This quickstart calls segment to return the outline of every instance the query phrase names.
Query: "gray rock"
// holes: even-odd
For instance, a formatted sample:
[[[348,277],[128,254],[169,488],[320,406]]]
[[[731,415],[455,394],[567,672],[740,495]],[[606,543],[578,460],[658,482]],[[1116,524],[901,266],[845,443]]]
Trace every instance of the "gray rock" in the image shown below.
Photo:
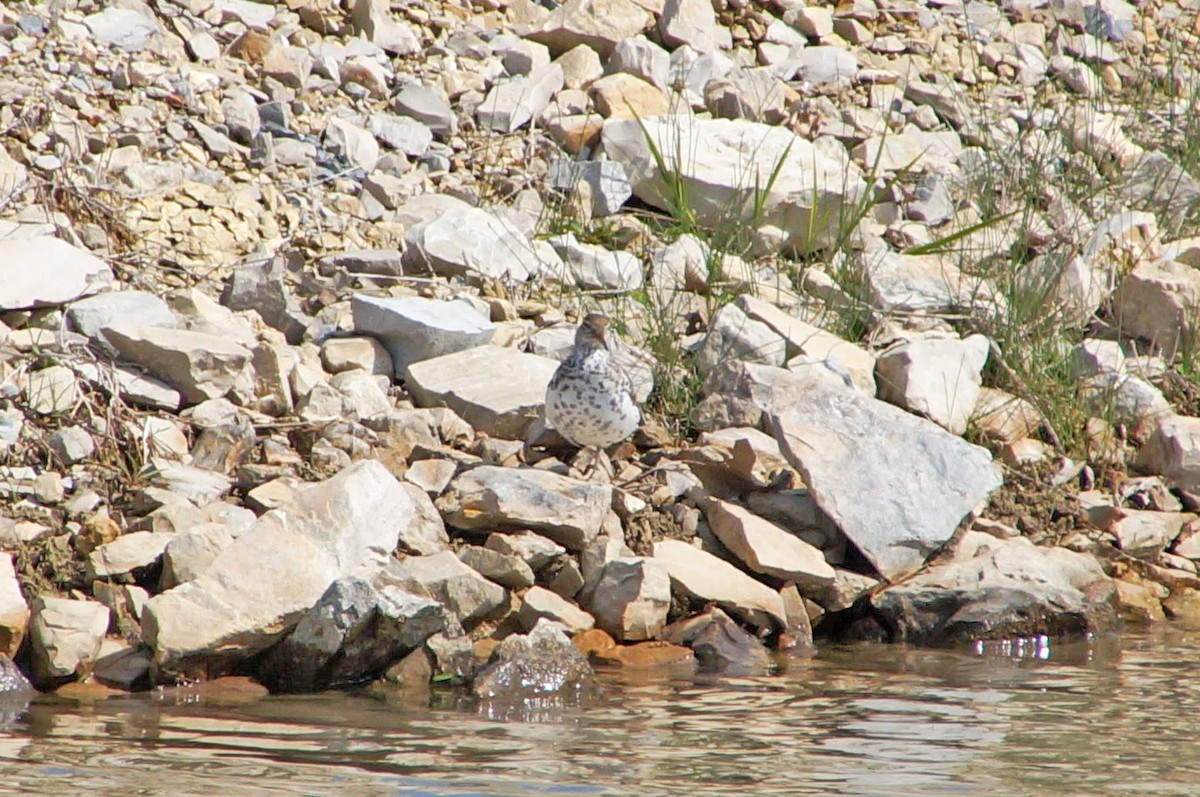
[[[505,602],[505,592],[502,587],[488,580],[465,564],[452,551],[444,551],[433,555],[409,557],[390,569],[388,575],[402,581],[410,580],[421,585],[463,624],[487,617]]]
[[[374,170],[379,160],[380,152],[379,143],[369,131],[345,119],[338,117],[330,117],[324,132],[324,141],[327,147],[340,154],[350,166],[360,168],[365,175]]]
[[[1112,298],[1114,315],[1123,335],[1145,339],[1157,351],[1163,352],[1165,357],[1172,358],[1184,343],[1200,302],[1200,270],[1174,261],[1162,260],[1146,260],[1137,264],[1121,283]]]
[[[486,578],[510,589],[522,589],[532,586],[535,580],[533,570],[523,559],[518,556],[475,545],[466,545],[458,550],[457,555],[468,566]]]
[[[719,608],[713,608],[704,614],[687,620],[667,630],[666,639],[675,644],[685,644],[692,648],[700,671],[730,675],[762,675],[770,673],[775,667],[769,653],[757,639],[742,628]]]
[[[41,596],[33,601],[29,632],[33,680],[41,687],[48,688],[73,677],[86,674],[97,659],[110,619],[109,608],[92,601]]]
[[[696,362],[702,373],[709,372],[719,364],[731,359],[776,366],[780,366],[785,362],[786,345],[782,337],[766,324],[750,318],[735,304],[728,304],[721,308],[712,319],[696,357]]]
[[[103,291],[111,285],[114,276],[108,265],[92,254],[57,238],[45,236],[23,239],[0,239],[0,311],[65,304],[81,297]]]
[[[672,48],[684,45],[689,46],[700,53],[710,52],[718,46],[718,29],[715,12],[712,3],[707,0],[665,0],[658,21],[658,30],[663,43]]]
[[[1163,475],[1172,481],[1181,491],[1195,498],[1200,496],[1200,418],[1171,415],[1158,419],[1149,438],[1137,454],[1136,465],[1142,472]]]
[[[68,367],[59,364],[27,373],[23,380],[25,401],[29,408],[39,414],[48,415],[62,413],[71,409],[79,399],[79,387],[75,373]]]
[[[642,286],[643,278],[641,262],[637,256],[629,252],[608,250],[601,246],[579,242],[571,232],[548,239],[551,245],[562,259],[566,268],[565,281],[586,289],[626,292],[638,290]]]
[[[916,571],[930,554],[948,541],[963,518],[1003,481],[987,450],[970,444],[935,425],[884,402],[819,381],[807,384],[778,382],[774,392],[770,421],[773,433],[787,459],[801,474],[817,504],[886,579],[894,580]],[[863,436],[862,429],[872,429],[872,435]]]
[[[157,377],[178,389],[186,402],[194,404],[209,399],[223,397],[236,386],[248,387],[247,393],[252,395],[253,377],[250,351],[225,337],[201,332],[124,324],[106,326],[102,331],[106,340],[118,350],[123,358],[144,367]]]
[[[653,22],[649,12],[632,0],[570,0],[556,9],[538,26],[526,34],[526,38],[546,45],[555,57],[581,44],[589,46],[604,58],[612,52],[618,43],[645,30]]]
[[[1023,537],[1001,540],[979,532],[967,532],[954,559],[872,596],[871,603],[897,642],[940,645],[979,639],[997,639],[1045,634],[1051,636],[1104,634],[1114,629],[1117,621],[1111,604],[1114,585],[1092,556],[1058,548],[1039,548]]]
[[[654,543],[653,558],[666,566],[673,585],[690,597],[698,600],[715,602],[745,620],[761,628],[769,628],[786,621],[782,600],[777,592],[744,573],[731,564],[686,542],[668,539]]]
[[[355,0],[351,9],[350,21],[356,32],[364,34],[370,42],[393,55],[402,56],[417,52],[420,48],[420,42],[416,34],[408,27],[396,21],[391,13],[389,0]]]
[[[361,577],[347,576],[335,580],[317,602],[298,623],[286,639],[270,651],[259,668],[259,676],[274,689],[287,692],[310,691],[362,682],[424,643],[426,639],[444,628],[447,622],[446,610],[436,601],[387,583],[374,584]]]
[[[397,551],[420,555],[432,555],[448,549],[449,539],[442,519],[429,496],[416,486],[404,482],[403,487],[408,492],[416,510],[416,518],[400,530]]]
[[[132,573],[149,567],[160,559],[167,544],[174,538],[175,534],[139,531],[122,535],[112,542],[100,545],[88,555],[86,570],[88,580],[107,579]]]
[[[160,26],[154,18],[128,8],[108,7],[101,11],[84,17],[83,22],[91,33],[95,43],[103,47],[114,47],[124,52],[133,53],[139,52],[146,48],[150,38],[160,32]]]
[[[794,79],[806,81],[816,86],[822,86],[834,83],[848,83],[854,79],[859,69],[858,60],[853,53],[839,46],[807,46],[793,52],[787,63],[787,69],[791,72]]]
[[[466,206],[449,210],[429,220],[415,224],[405,234],[406,249],[403,261],[407,272],[417,274],[433,273],[449,277],[463,276],[473,279],[504,279],[522,282],[541,270],[537,255],[527,235],[512,222],[502,216],[476,208]]]
[[[490,662],[477,675],[472,685],[473,695],[492,706],[506,704],[519,705],[554,697],[562,700],[579,699],[594,694],[598,688],[593,671],[586,658],[573,646],[561,627],[548,620],[542,620],[527,635],[510,635],[494,649]]]
[[[1119,341],[1088,338],[1079,343],[1072,351],[1070,356],[1071,374],[1075,379],[1084,379],[1100,373],[1108,373],[1119,374],[1125,371],[1126,356]]]
[[[982,384],[982,371],[991,349],[986,336],[976,334],[964,339],[945,337],[928,337],[906,341],[881,353],[876,360],[876,378],[879,398],[929,418],[956,435],[962,435],[977,404]]]
[[[179,323],[164,300],[155,295],[140,291],[130,290],[96,294],[71,303],[67,309],[67,317],[73,329],[84,335],[103,352],[109,354],[117,353],[100,333],[104,327],[134,319],[141,325],[169,328],[175,328]]]
[[[540,570],[553,560],[565,553],[566,549],[546,537],[527,531],[515,533],[491,533],[485,542],[485,548],[504,554],[515,556],[524,561],[535,572]]]
[[[95,444],[90,434],[81,426],[63,426],[53,432],[48,439],[48,443],[58,460],[65,465],[71,465],[88,459],[95,451]]]
[[[22,693],[35,693],[34,687],[16,665],[6,656],[0,655],[0,695],[6,695],[4,702],[0,704],[0,728],[8,727],[8,712],[19,705],[18,713],[23,712],[27,702],[15,703],[10,702],[12,696]]]
[[[591,190],[591,211],[594,219],[617,213],[633,194],[624,167],[616,161],[573,161],[565,159],[557,159],[551,165],[548,177],[553,188],[568,192],[572,191],[577,183],[581,181],[588,185]]]
[[[553,96],[563,88],[563,70],[559,64],[549,64],[532,72],[527,76],[495,84],[477,108],[476,115],[479,123],[482,127],[502,133],[511,133],[524,126],[543,112]]]
[[[656,43],[649,41],[645,36],[639,35],[622,40],[617,44],[605,66],[605,74],[625,73],[640,78],[664,90],[669,87],[668,74],[670,63],[669,53]]]
[[[533,529],[571,550],[583,550],[598,533],[611,505],[612,488],[606,485],[594,485],[542,470],[483,466],[465,472],[452,481],[446,493],[436,502],[448,525],[468,531],[512,529]]]
[[[232,310],[255,310],[267,324],[284,333],[289,344],[297,345],[302,341],[305,330],[312,322],[312,317],[302,312],[298,298],[288,290],[284,282],[285,258],[276,257],[255,265],[234,269],[221,296],[221,303]]]
[[[372,250],[351,250],[327,255],[318,261],[318,272],[325,276],[329,276],[339,271],[345,271],[352,274],[374,274],[396,276],[404,274],[401,251],[393,249],[374,249]]]
[[[497,328],[465,302],[432,300],[418,297],[400,298],[377,298],[355,293],[351,304],[356,332],[369,334],[380,340],[391,356],[396,376],[400,378],[411,364],[487,344]]]
[[[704,119],[686,114],[643,119],[607,120],[601,135],[607,157],[624,165],[636,196],[657,208],[670,209],[671,194],[652,151],[652,144],[689,196],[696,222],[705,226],[728,223],[731,208],[739,208],[743,214],[760,205],[759,223],[773,226],[783,231],[785,252],[807,252],[833,242],[843,232],[838,227],[838,210],[856,201],[866,188],[857,170],[831,158],[785,128],[738,120]]]
[[[225,124],[234,140],[246,146],[251,145],[261,129],[261,118],[258,105],[253,96],[248,91],[233,91],[221,103]]]
[[[233,543],[235,536],[223,523],[204,523],[172,535],[163,550],[163,570],[159,586],[161,592],[198,578],[204,573],[221,552]]]
[[[397,150],[412,158],[419,158],[425,155],[433,139],[433,133],[427,126],[416,119],[385,114],[376,114],[369,117],[368,128],[382,144],[389,148]]]
[[[620,641],[637,641],[657,638],[665,624],[670,603],[670,576],[666,567],[655,559],[646,557],[624,556],[612,559],[603,565],[593,591],[590,608],[598,626]]]
[[[404,382],[418,405],[424,407],[447,406],[477,430],[498,438],[523,439],[526,430],[536,417],[544,404],[546,388],[558,364],[553,360],[494,346],[481,346],[412,364],[405,371]]]
[[[157,674],[206,672],[211,676],[222,673],[271,646],[298,621],[338,577],[371,574],[385,566],[396,546],[400,529],[414,518],[415,510],[408,492],[375,460],[363,460],[348,467],[334,477],[301,490],[289,504],[262,515],[254,526],[225,549],[199,578],[151,598],[142,617],[143,638],[154,651]]]
[[[442,138],[455,134],[457,130],[457,118],[446,99],[440,92],[422,85],[413,83],[406,86],[396,95],[392,102],[392,108],[398,114],[412,118],[423,124],[436,136]]]

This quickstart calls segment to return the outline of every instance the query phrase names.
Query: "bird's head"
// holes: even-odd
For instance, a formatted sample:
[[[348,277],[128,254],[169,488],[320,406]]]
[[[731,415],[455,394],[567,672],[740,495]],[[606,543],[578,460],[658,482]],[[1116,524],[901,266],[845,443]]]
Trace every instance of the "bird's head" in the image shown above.
[[[589,313],[584,318],[577,331],[575,341],[576,345],[593,348],[608,348],[607,337],[607,331],[609,324],[609,320],[605,315],[598,313]]]

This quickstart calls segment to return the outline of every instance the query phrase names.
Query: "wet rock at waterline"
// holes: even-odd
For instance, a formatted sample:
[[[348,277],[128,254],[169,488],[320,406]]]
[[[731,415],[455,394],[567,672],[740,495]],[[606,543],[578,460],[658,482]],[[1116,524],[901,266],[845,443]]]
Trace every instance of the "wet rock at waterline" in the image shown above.
[[[529,633],[509,636],[496,647],[489,662],[476,676],[471,688],[476,698],[500,705],[549,698],[570,702],[591,696],[598,690],[594,671],[560,627],[551,621],[543,619],[538,622]]]

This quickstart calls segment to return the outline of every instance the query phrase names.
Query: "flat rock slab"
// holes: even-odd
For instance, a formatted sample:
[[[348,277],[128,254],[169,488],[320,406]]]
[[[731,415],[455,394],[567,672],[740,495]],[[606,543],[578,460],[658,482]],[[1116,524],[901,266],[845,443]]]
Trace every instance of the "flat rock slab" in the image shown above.
[[[437,503],[446,522],[465,531],[487,531],[507,529],[533,529],[573,551],[582,551],[596,537],[612,503],[612,486],[591,484],[546,471],[536,471],[532,468],[505,468],[487,466],[471,469],[453,481]]]
[[[243,382],[252,389],[251,351],[225,337],[202,332],[149,326],[121,324],[103,328],[103,335],[125,359],[144,367],[157,377],[179,390],[185,402],[192,404],[226,395],[235,385]]]
[[[112,542],[98,546],[88,557],[87,572],[89,579],[104,579],[127,574],[154,564],[163,554],[167,544],[175,538],[176,534],[140,531],[122,535]]]
[[[656,207],[669,210],[671,193],[660,171],[654,148],[670,172],[677,173],[691,202],[690,207],[700,225],[728,224],[731,208],[742,208],[747,218],[757,204],[761,203],[761,222],[779,228],[785,234],[784,248],[801,253],[832,242],[839,235],[840,213],[847,204],[853,204],[866,188],[856,168],[838,162],[787,129],[743,120],[705,119],[690,114],[607,121],[601,134],[607,157],[625,166],[635,196]]]
[[[779,382],[773,393],[770,424],[785,456],[801,474],[815,502],[886,579],[894,581],[919,569],[929,555],[949,540],[964,517],[1003,482],[988,451],[951,434],[931,422],[853,390],[840,389],[821,382],[803,384]]]
[[[544,404],[546,388],[558,365],[554,360],[490,345],[454,353],[412,364],[405,371],[405,383],[417,404],[422,407],[447,406],[476,429],[496,438],[521,439],[530,423],[535,419]]]
[[[463,624],[486,617],[504,603],[505,591],[501,586],[486,579],[463,562],[452,551],[443,551],[434,555],[410,557],[389,568],[389,576],[403,583],[417,582],[451,612]]]
[[[484,345],[491,340],[496,327],[465,302],[432,300],[419,297],[393,298],[379,298],[356,294],[351,301],[355,330],[375,337],[381,342],[391,356],[397,378],[403,376],[405,369],[411,364]]]
[[[153,650],[159,675],[189,673],[215,676],[269,647],[291,628],[339,576],[370,575],[386,566],[397,543],[400,528],[415,519],[416,512],[409,494],[378,460],[364,460],[348,467],[329,480],[302,489],[291,503],[268,512],[224,550],[200,577],[148,600],[142,618],[143,638]]]
[[[871,603],[896,640],[917,644],[944,644],[976,639],[1034,635],[1071,636],[1109,632],[1117,622],[1111,602],[1114,585],[1093,556],[1059,548],[1041,548],[1022,537],[1000,540],[978,532],[969,532],[962,541],[955,559],[872,596]]]
[[[467,206],[449,209],[436,217],[413,225],[405,234],[406,249],[402,260],[408,273],[425,274],[430,272],[447,277],[461,276],[470,279],[509,279],[523,282],[539,270],[537,257],[528,237],[509,220],[481,209]]]
[[[65,304],[81,297],[100,292],[110,286],[115,276],[106,263],[91,253],[50,235],[24,239],[0,240],[0,311]]]
[[[760,627],[770,627],[773,619],[781,625],[787,623],[782,599],[777,592],[743,572],[731,564],[686,542],[678,540],[662,540],[654,544],[653,558],[665,565],[673,585],[677,585],[689,596],[696,599],[715,602],[742,618]]]
[[[836,576],[833,567],[827,563],[821,550],[765,519],[735,504],[714,499],[704,506],[710,527],[721,542],[754,572],[766,574],[804,586],[819,586],[831,584]]]
[[[178,326],[177,319],[165,301],[155,295],[141,291],[130,290],[97,294],[73,302],[67,309],[67,316],[73,328],[94,342],[102,341],[100,334],[103,327],[134,319],[141,325],[174,328]]]
[[[467,471],[455,479],[437,503],[447,524],[464,530],[477,531],[532,528],[573,551],[581,551],[597,536],[611,505],[612,489],[609,485],[594,485],[542,470],[483,466]]]

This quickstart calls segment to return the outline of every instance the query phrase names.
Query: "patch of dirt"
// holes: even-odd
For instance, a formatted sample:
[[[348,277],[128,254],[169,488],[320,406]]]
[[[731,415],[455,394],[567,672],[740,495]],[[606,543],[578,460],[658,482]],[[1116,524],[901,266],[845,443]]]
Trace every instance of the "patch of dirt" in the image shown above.
[[[44,537],[18,547],[14,553],[14,563],[20,585],[28,602],[41,595],[61,596],[75,588],[83,588],[85,584],[84,564],[72,545],[68,534]]]
[[[1175,372],[1170,372],[1163,377],[1160,386],[1161,390],[1176,412],[1181,415],[1194,416],[1200,415],[1200,383]]]
[[[1095,532],[1086,513],[1073,497],[1079,490],[1075,479],[1059,487],[1051,483],[1058,465],[1046,461],[1007,471],[1004,485],[992,495],[984,515],[988,518],[1011,526],[1036,543],[1057,545],[1075,532]],[[1106,483],[1119,478],[1115,472],[1099,475],[1097,481]]]
[[[687,532],[670,514],[652,508],[648,508],[628,518],[625,525],[625,543],[639,556],[651,556],[653,552],[653,544],[660,540],[667,539],[690,540],[694,535]]]

